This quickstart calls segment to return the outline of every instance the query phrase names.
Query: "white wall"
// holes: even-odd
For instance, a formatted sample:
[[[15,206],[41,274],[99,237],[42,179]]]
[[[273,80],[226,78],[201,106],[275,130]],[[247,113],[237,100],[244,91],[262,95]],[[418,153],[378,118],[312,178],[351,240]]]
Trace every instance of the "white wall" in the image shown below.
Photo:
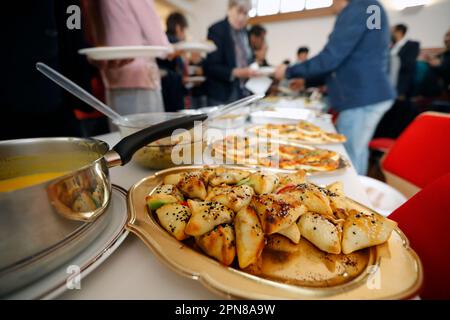
[[[269,46],[268,61],[273,64],[277,64],[287,58],[293,60],[298,47],[304,45],[309,46],[312,54],[316,54],[323,47],[336,19],[332,16],[328,17],[305,19],[271,23],[265,25],[268,31],[267,39]],[[443,36],[450,27],[450,0],[429,0],[429,4],[424,7],[411,8],[403,11],[398,11],[395,7],[392,0],[381,0],[388,12],[391,24],[404,23],[410,27],[409,38],[421,41],[422,47],[443,47]],[[227,0],[192,0],[190,13],[188,13],[191,27],[190,31],[192,39],[205,39],[208,26],[226,16]]]
[[[404,23],[409,27],[408,37],[412,39],[420,41],[422,48],[443,47],[443,39],[445,34],[450,27],[450,0],[430,0],[428,5],[424,7],[411,8],[401,11],[395,10],[391,0],[382,0],[385,6],[388,11],[391,24]]]

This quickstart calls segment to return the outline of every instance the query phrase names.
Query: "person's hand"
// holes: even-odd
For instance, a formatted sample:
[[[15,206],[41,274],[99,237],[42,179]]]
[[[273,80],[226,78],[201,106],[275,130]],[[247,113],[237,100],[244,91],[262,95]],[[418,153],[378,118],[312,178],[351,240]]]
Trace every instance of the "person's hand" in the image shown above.
[[[289,83],[289,87],[291,90],[299,92],[304,90],[305,88],[305,80],[300,78],[294,78],[296,79],[292,79]]]
[[[244,79],[251,78],[257,76],[257,71],[250,68],[236,68],[234,69],[233,69],[232,73],[235,78]]]
[[[200,53],[196,52],[192,52],[190,55],[190,62],[193,64],[200,64],[202,60],[202,57]]]
[[[111,69],[119,68],[130,63],[134,61],[134,59],[126,59],[106,60],[97,60],[89,59],[88,57],[88,62],[96,67],[100,70]]]
[[[280,64],[282,65],[277,66],[275,72],[274,77],[275,75],[275,79],[280,80],[284,79],[285,78],[285,74],[288,66],[284,64]]]
[[[177,50],[173,51],[174,52],[168,54],[166,58],[167,60],[171,61],[177,58],[178,57],[182,56],[184,53],[185,52],[180,50]]]
[[[430,59],[429,58],[428,62],[431,66],[436,67],[440,66],[441,64],[441,60],[438,58],[435,57]]]

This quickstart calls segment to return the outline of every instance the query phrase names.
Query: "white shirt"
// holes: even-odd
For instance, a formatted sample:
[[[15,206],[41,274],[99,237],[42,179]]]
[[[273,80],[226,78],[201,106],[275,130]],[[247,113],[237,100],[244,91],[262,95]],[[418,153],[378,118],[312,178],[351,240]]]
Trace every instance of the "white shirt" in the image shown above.
[[[401,61],[399,56],[399,52],[404,46],[407,42],[409,40],[405,37],[404,36],[401,40],[394,44],[395,45],[391,48],[390,55],[390,78],[391,82],[396,89],[397,86],[399,73],[401,65]]]

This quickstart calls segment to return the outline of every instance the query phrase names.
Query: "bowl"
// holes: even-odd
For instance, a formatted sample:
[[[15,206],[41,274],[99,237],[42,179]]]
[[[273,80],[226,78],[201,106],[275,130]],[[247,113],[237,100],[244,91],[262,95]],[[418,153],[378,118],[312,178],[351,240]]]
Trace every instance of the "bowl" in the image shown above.
[[[183,130],[175,133],[170,136],[153,142],[142,148],[135,153],[133,157],[133,161],[143,167],[149,169],[165,169],[180,165],[192,164],[201,162],[203,153],[206,143],[203,137],[206,132],[204,123],[200,126],[196,126],[190,130]],[[162,113],[143,113],[125,116],[127,121],[124,123],[114,122],[118,127],[122,137],[125,137],[135,132],[150,126],[158,124],[165,121],[185,116],[184,113],[168,112]]]

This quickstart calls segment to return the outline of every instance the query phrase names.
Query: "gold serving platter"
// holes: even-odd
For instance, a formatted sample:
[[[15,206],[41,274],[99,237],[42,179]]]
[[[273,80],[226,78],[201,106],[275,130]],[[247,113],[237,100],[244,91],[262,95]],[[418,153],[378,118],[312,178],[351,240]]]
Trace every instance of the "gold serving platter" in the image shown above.
[[[287,240],[283,246],[278,245],[276,250],[271,250],[270,241],[283,241],[285,237],[270,237],[263,253],[263,263],[258,275],[243,271],[233,266],[227,267],[198,251],[189,241],[181,242],[176,240],[160,226],[155,216],[147,211],[145,198],[159,186],[166,175],[180,172],[200,169],[204,166],[188,166],[163,170],[136,183],[128,192],[128,203],[129,215],[127,228],[141,239],[157,257],[178,273],[201,282],[205,287],[226,298],[260,299],[407,299],[417,295],[423,281],[422,265],[416,253],[410,248],[408,240],[400,229],[395,229],[387,243],[359,251],[349,255],[330,255],[318,250],[306,240],[302,239],[297,246]],[[373,212],[372,210],[349,199],[363,211]],[[225,166],[228,168],[252,171],[256,169],[231,166]]]

